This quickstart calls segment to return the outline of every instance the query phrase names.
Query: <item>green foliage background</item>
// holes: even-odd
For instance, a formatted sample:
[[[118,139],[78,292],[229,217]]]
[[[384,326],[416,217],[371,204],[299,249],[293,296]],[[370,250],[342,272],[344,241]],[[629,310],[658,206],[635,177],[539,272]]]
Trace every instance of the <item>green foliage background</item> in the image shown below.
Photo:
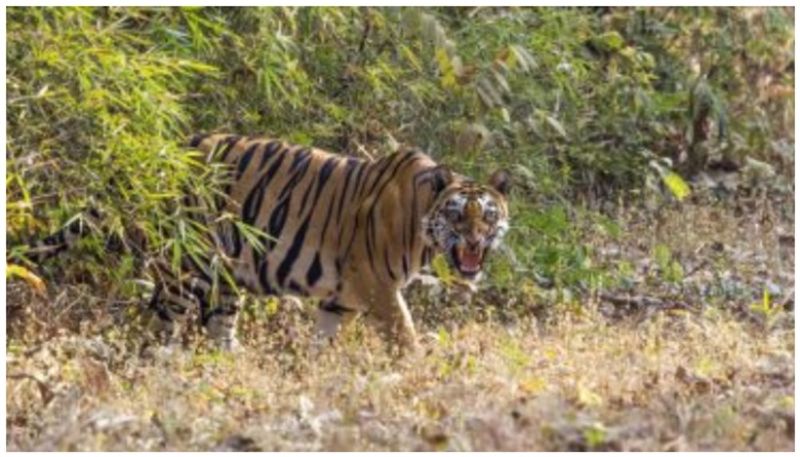
[[[133,226],[145,236],[149,253],[199,249],[175,203],[186,187],[211,196],[216,182],[212,171],[197,171],[195,155],[181,147],[188,135],[199,130],[271,135],[363,157],[390,153],[398,143],[416,144],[462,173],[481,179],[499,165],[513,170],[516,188],[512,202],[514,226],[508,243],[514,256],[496,256],[489,282],[501,287],[529,277],[565,285],[602,279],[587,263],[587,247],[575,241],[576,219],[587,218],[619,231],[612,221],[582,208],[596,200],[637,199],[660,186],[659,175],[674,170],[688,179],[715,159],[741,163],[748,158],[775,164],[784,175],[791,175],[794,141],[794,14],[791,8],[135,8],[7,8],[7,230],[12,258],[19,258],[21,243],[54,230],[89,204],[107,212],[105,231],[128,235]],[[129,266],[109,270],[106,255],[91,263],[94,274],[123,284],[137,275]],[[104,254],[100,239],[87,242],[88,250]]]

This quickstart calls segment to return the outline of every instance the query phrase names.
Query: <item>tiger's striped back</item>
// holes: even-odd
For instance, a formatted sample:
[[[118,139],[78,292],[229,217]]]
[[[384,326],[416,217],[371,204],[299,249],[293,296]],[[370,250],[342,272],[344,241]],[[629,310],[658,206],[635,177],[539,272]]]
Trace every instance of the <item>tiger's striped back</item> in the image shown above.
[[[245,243],[235,229],[224,240],[228,254],[238,259],[236,274],[251,290],[263,294],[283,292],[327,298],[345,292],[348,271],[358,270],[362,280],[370,276],[382,283],[405,284],[424,262],[424,249],[418,229],[422,213],[432,202],[436,185],[426,173],[437,166],[430,158],[418,151],[399,152],[374,162],[330,153],[319,149],[288,144],[278,140],[248,138],[231,135],[212,135],[194,137],[190,145],[203,151],[211,161],[223,162],[230,166],[232,183],[226,192],[230,198],[224,209],[264,232],[270,237],[265,254]]]

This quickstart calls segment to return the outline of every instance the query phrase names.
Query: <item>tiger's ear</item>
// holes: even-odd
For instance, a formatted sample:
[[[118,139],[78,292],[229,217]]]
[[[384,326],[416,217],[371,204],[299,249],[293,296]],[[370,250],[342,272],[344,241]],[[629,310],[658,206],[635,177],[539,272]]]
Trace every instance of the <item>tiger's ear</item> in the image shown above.
[[[494,172],[489,180],[489,185],[495,189],[499,192],[504,196],[507,196],[511,186],[511,177],[509,172],[501,169]]]
[[[454,178],[452,171],[444,165],[440,165],[435,167],[430,170],[431,175],[433,184],[433,188],[436,193],[438,193],[445,189],[449,184],[453,182]]]

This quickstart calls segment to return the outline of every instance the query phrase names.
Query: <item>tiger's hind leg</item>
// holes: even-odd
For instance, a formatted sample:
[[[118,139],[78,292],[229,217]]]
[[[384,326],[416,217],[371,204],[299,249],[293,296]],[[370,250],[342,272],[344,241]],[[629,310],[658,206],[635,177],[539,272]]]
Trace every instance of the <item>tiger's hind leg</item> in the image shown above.
[[[199,302],[197,298],[190,290],[172,284],[158,283],[151,298],[149,306],[154,313],[150,328],[158,339],[166,346],[170,347],[178,344],[182,341],[181,337],[187,327],[189,317],[193,311],[198,309]]]
[[[211,308],[209,297],[201,301],[201,319],[208,335],[220,348],[227,350],[236,350],[242,348],[236,336],[237,323],[239,312],[243,304],[245,297],[239,294],[234,290],[227,286],[220,285],[220,289],[218,295],[218,302],[215,307]]]

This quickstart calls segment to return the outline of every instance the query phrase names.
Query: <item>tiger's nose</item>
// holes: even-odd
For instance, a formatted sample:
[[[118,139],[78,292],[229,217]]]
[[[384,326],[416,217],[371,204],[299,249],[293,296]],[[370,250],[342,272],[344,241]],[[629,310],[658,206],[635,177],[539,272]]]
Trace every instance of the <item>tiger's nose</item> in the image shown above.
[[[466,241],[466,246],[469,251],[473,253],[477,253],[479,250],[482,243],[482,241],[480,237],[468,237],[464,240]]]

